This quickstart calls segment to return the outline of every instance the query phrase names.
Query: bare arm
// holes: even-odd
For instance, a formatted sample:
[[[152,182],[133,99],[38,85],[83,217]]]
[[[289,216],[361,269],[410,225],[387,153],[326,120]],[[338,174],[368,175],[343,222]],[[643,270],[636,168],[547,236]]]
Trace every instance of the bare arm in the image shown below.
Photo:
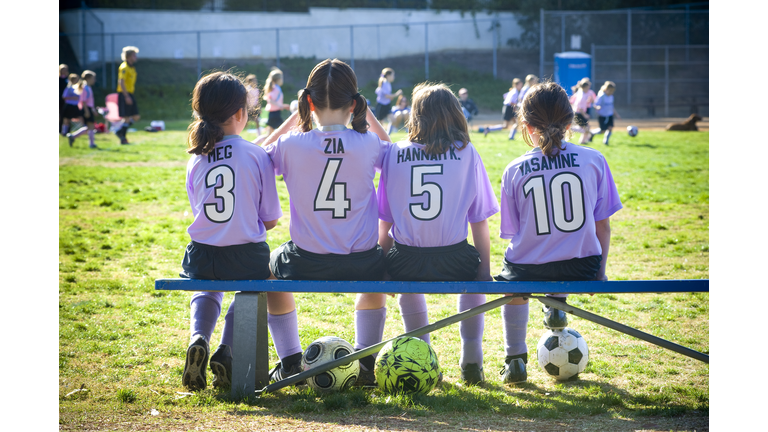
[[[386,255],[394,244],[394,240],[390,237],[389,237],[388,233],[391,228],[393,224],[382,220],[379,220],[379,245],[383,248],[383,253],[386,257]]]
[[[382,141],[391,142],[391,140],[389,136],[378,121],[375,116],[372,112],[369,107],[366,114],[366,119],[370,126],[369,130],[377,135]]]
[[[276,227],[279,219],[274,219],[276,220],[268,221],[262,221],[264,225],[266,230],[270,230]]]
[[[474,246],[480,254],[481,261],[477,273],[476,280],[481,281],[491,281],[492,279],[490,272],[490,234],[487,219],[480,222],[474,223],[470,223]]]
[[[295,127],[298,121],[298,111],[294,113],[287,119],[282,123],[283,124],[271,133],[265,140],[261,141],[261,146],[264,147],[276,141],[282,135],[288,132]],[[258,144],[259,138],[257,138],[254,143]]]
[[[595,279],[596,280],[607,281],[606,268],[609,251],[611,231],[610,224],[610,219],[607,218],[600,221],[595,222],[597,236],[601,246],[602,252],[602,257],[599,271]]]

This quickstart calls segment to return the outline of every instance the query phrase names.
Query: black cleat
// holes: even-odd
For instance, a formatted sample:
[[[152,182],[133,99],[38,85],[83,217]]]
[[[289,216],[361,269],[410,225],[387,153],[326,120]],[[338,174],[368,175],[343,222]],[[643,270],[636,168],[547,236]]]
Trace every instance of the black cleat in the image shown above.
[[[357,379],[353,385],[355,387],[366,387],[364,388],[378,387],[376,379],[374,370],[365,370],[361,367],[359,371],[359,375]]]
[[[568,321],[566,313],[560,310],[545,305],[541,308],[544,313],[544,319],[543,323],[546,328],[553,330],[558,330],[567,327]],[[565,304],[565,298],[559,297],[547,297],[550,299],[559,301]]]
[[[210,356],[210,367],[214,376],[212,382],[212,386],[224,388],[231,386],[232,366],[232,354],[231,349],[228,345],[220,344],[215,352]]]
[[[209,350],[208,343],[205,337],[200,334],[194,337],[187,350],[184,371],[183,370],[182,382],[185,387],[192,391],[199,390],[203,390],[207,387],[206,378],[206,367],[208,364],[208,358]]]
[[[295,364],[287,370],[282,367],[282,362],[278,362],[269,373],[269,382],[272,383],[282,380],[302,372],[300,364]],[[301,381],[294,384],[296,385],[301,385],[306,384],[306,381]]]
[[[466,383],[472,385],[477,385],[483,383],[485,380],[483,368],[476,363],[468,363],[465,367],[461,368],[461,379]]]
[[[505,360],[505,364],[502,368],[499,373],[503,378],[503,382],[506,384],[513,384],[527,382],[527,373],[526,366],[528,358],[527,353],[511,356],[507,356]]]

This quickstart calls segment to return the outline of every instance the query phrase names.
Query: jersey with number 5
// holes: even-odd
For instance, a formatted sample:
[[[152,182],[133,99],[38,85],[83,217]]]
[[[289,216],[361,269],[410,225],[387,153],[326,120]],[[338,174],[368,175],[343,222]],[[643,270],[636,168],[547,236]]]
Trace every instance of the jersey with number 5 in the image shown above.
[[[290,232],[292,241],[299,247],[310,252],[322,254],[346,254],[370,250],[377,245],[378,223],[376,193],[374,183],[376,172],[380,170],[384,155],[390,143],[382,140],[372,132],[360,133],[350,129],[327,131],[314,129],[308,132],[293,132],[283,135],[274,143],[264,148],[274,163],[275,175],[282,175],[290,196]]]
[[[215,246],[227,246],[266,241],[266,231],[263,222],[279,219],[282,213],[277,193],[273,166],[271,160],[263,149],[237,136],[227,136],[207,155],[195,155],[190,158],[187,167],[186,189],[195,220],[187,229],[192,241]]]
[[[499,211],[499,206],[481,158],[470,142],[462,151],[453,147],[441,155],[427,155],[424,145],[403,140],[392,145],[387,154],[382,170],[378,190],[380,219],[393,223],[390,236],[400,244],[417,247],[436,247],[453,245],[467,239],[469,223],[481,222]]]
[[[596,234],[595,222],[608,218],[623,207],[606,160],[600,152],[590,148],[564,142],[566,148],[556,156],[546,158],[538,147],[512,161],[504,171],[501,184],[501,214],[500,237],[511,240],[504,256],[509,262],[517,264],[539,264],[597,255],[603,253]]]

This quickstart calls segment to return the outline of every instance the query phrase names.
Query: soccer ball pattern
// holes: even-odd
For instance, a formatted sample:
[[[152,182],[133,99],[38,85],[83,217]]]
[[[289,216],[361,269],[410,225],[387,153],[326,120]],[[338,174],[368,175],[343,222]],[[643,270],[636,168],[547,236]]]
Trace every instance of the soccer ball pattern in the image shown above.
[[[627,126],[627,131],[629,136],[631,137],[635,137],[638,133],[638,128],[635,126],[629,125],[631,126]]]
[[[589,356],[587,344],[585,340],[578,332],[573,329],[567,327],[561,330],[551,330],[545,333],[538,342],[537,350],[537,354],[539,365],[550,375],[559,380],[566,380],[577,375],[585,370]]]
[[[386,344],[379,353],[375,366],[375,372],[376,380],[380,389],[388,393],[425,394],[429,392],[436,386],[440,371],[436,353],[429,344],[418,338],[408,337],[400,337]]]
[[[301,363],[302,370],[306,371],[328,362],[347,355],[354,352],[352,345],[343,339],[332,336],[326,336],[313,341],[304,352]],[[355,360],[350,363],[319,374],[307,379],[307,384],[316,390],[321,391],[334,391],[347,389],[356,381],[359,375],[359,361]]]

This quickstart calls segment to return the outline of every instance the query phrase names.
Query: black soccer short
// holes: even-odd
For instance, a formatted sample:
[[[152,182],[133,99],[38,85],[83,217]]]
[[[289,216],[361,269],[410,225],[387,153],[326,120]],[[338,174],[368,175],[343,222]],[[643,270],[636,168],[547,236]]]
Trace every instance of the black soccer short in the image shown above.
[[[79,110],[79,116],[83,118],[83,122],[87,124],[94,124],[95,122],[95,114],[96,112],[94,108],[90,107],[88,107],[90,116],[86,116],[85,108],[81,110]]]
[[[583,127],[587,127],[588,125],[588,119],[583,113],[579,113],[577,112],[574,117],[574,121],[578,126]]]
[[[381,121],[387,118],[388,115],[391,111],[391,103],[389,104],[383,104],[377,103],[375,110],[375,116],[377,120]]]
[[[78,107],[77,105],[67,104],[66,105],[63,110],[63,118],[69,119],[73,119],[78,118],[82,116],[82,112]]]
[[[502,110],[503,118],[504,121],[508,121],[512,120],[515,116],[516,114],[515,107],[510,105],[504,105]]]
[[[600,268],[602,258],[601,254],[587,257],[546,263],[542,264],[518,264],[510,263],[505,257],[501,274],[494,276],[494,279],[498,281],[563,281],[594,280]]]
[[[480,261],[480,253],[464,239],[462,242],[453,245],[441,247],[414,247],[395,243],[386,256],[387,271],[392,280],[401,281],[470,281],[475,279]]]
[[[609,116],[598,116],[598,120],[599,126],[601,131],[606,131],[609,127],[613,127],[614,125],[613,119],[613,115]]]
[[[124,94],[122,92],[118,92],[118,112],[119,116],[123,118],[133,116],[139,114],[139,110],[135,96],[131,92],[129,94],[133,103],[129,106],[126,102]]]
[[[298,247],[290,240],[275,249],[270,258],[270,269],[277,279],[296,280],[335,280],[368,281],[382,280],[386,265],[382,249],[379,245],[367,251],[344,254],[320,254],[309,252]]]
[[[263,280],[270,277],[269,265],[270,251],[269,246],[266,242],[252,243],[219,247],[191,241],[186,248],[182,264],[183,271],[179,275],[184,278],[218,280]]]
[[[281,111],[277,110],[279,111],[269,111],[267,125],[272,128],[275,129],[279,128],[282,125],[283,121],[281,114]]]

